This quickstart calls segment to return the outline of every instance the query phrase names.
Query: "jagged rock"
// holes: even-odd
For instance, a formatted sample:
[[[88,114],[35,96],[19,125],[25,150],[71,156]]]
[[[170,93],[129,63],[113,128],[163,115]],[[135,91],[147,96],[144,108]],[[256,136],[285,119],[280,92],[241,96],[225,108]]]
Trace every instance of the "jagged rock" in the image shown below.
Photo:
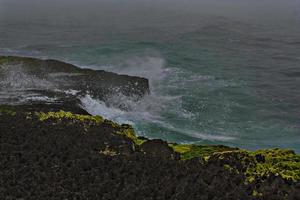
[[[245,200],[260,199],[289,199],[298,200],[300,195],[299,183],[288,182],[277,176],[272,176],[246,184],[246,178],[244,174],[225,168],[224,164],[230,165],[234,168],[243,171],[245,167],[256,161],[245,152],[236,150],[221,152],[213,152],[207,162],[204,158],[195,157],[187,160],[172,159],[177,156],[168,143],[161,140],[144,140],[141,145],[131,132],[125,132],[132,127],[125,125],[121,125],[91,116],[72,115],[68,113],[64,115],[50,115],[55,117],[43,118],[43,120],[34,112],[34,108],[24,110],[19,107],[0,107],[0,199],[106,199],[131,200],[158,199],[164,200],[173,199],[181,200],[206,199],[241,199]],[[231,148],[214,147],[218,150],[227,150]],[[208,146],[205,146],[204,156],[206,155]],[[200,146],[198,151],[203,153]],[[41,106],[35,109],[42,109]],[[119,132],[123,130],[124,134]]]
[[[23,96],[36,94],[41,95],[50,99],[54,97],[59,102],[65,102],[71,95],[71,99],[75,99],[71,92],[67,94],[63,92],[67,91],[77,92],[76,96],[81,96],[88,94],[99,100],[109,103],[114,102],[118,102],[118,98],[129,97],[132,101],[136,101],[145,95],[149,93],[149,83],[147,79],[143,78],[125,75],[119,75],[115,73],[108,72],[101,70],[83,69],[64,62],[53,60],[44,60],[33,58],[6,56],[0,56],[0,92],[5,90],[5,94],[2,98],[0,94],[0,102],[7,101],[4,103],[15,103],[25,99],[18,99],[18,95],[14,94],[18,92]],[[126,105],[119,104],[119,108],[126,109]]]
[[[149,140],[143,143],[140,147],[141,149],[144,153],[154,157],[157,157],[165,159],[178,159],[179,157],[178,153],[174,152],[174,150],[170,147],[169,147],[168,143],[162,140],[158,139],[153,139],[155,140]]]
[[[257,154],[256,156],[255,154],[255,157],[258,163],[259,162],[265,162],[265,156],[261,154]]]

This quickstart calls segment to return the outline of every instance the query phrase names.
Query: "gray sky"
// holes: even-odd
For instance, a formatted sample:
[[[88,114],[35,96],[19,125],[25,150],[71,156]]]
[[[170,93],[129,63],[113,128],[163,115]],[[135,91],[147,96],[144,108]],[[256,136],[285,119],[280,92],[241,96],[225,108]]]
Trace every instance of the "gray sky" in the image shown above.
[[[271,18],[280,15],[289,15],[299,13],[300,0],[21,0],[0,0],[0,15],[2,19],[10,19],[14,18],[19,20],[23,20],[40,17],[43,18],[53,18],[84,17],[91,16],[100,19],[107,17],[111,18],[126,17],[134,15],[136,16],[145,15],[154,16],[157,14],[161,15],[162,13],[166,14],[205,14],[244,18],[269,17]]]

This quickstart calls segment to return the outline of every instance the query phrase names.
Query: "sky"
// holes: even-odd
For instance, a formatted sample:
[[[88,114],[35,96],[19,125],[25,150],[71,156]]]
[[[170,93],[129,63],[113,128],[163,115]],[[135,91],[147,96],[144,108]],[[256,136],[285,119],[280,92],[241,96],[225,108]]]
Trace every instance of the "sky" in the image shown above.
[[[104,17],[114,18],[122,17],[146,15],[154,16],[161,13],[170,14],[179,13],[186,14],[206,14],[235,17],[244,19],[264,17],[268,16],[273,17],[289,14],[295,14],[299,13],[300,5],[300,0],[21,0],[0,0],[0,16],[2,20],[5,19],[31,20],[31,18],[52,18],[85,17],[90,16],[96,19],[101,19]]]

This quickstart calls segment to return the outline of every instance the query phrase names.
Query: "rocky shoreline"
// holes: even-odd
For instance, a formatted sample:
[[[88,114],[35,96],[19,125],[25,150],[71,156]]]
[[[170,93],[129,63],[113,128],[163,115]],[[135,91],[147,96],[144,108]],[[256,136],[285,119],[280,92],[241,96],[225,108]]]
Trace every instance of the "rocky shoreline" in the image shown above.
[[[0,199],[132,199],[142,200],[171,199],[282,199],[300,199],[300,155],[295,154],[292,150],[276,149],[259,150],[253,152],[220,145],[195,145],[173,144],[157,139],[152,140],[137,136],[131,126],[125,124],[121,125],[98,116],[89,115],[85,110],[80,107],[79,102],[70,98],[63,98],[62,100],[50,103],[37,102],[25,103],[0,104]],[[114,91],[122,85],[122,94],[127,95],[137,94],[141,96],[149,92],[148,81],[137,77],[121,76],[122,82],[119,75],[108,73],[115,78],[99,83],[96,87],[100,92],[99,98],[111,93],[103,90],[109,81],[111,86],[109,91]],[[5,75],[8,63],[18,66],[28,66],[25,74],[29,74],[33,64],[41,71],[44,61],[48,66],[55,61],[30,60],[13,57],[0,57],[0,65],[2,69],[0,77]],[[77,87],[88,84],[91,77],[99,77],[91,70],[86,71],[92,75],[87,78],[82,78]],[[48,73],[42,71],[40,79],[49,81],[54,72]],[[51,83],[62,85],[69,89],[74,89],[74,84],[65,85],[57,79]],[[69,64],[61,63],[56,66],[55,73],[60,70],[59,66],[65,66]],[[96,91],[92,84],[89,91]]]
[[[0,125],[1,129],[0,146],[1,151],[0,166],[0,199],[7,199],[148,199],[299,199],[300,190],[299,171],[300,156],[290,150],[278,149],[262,150],[255,152],[251,152],[223,146],[201,146],[170,144],[161,140],[150,140],[136,136],[131,126],[127,125],[120,125],[99,116],[93,116],[56,110],[47,112],[47,108],[42,106],[35,107],[36,111],[20,106],[2,106],[0,110]]]
[[[149,81],[144,78],[118,74],[101,70],[83,69],[68,63],[55,60],[47,59],[46,60],[34,58],[10,56],[0,56],[0,103],[19,104],[24,104],[24,98],[29,99],[28,103],[37,103],[47,101],[52,104],[65,104],[66,101],[76,104],[78,100],[78,96],[82,97],[86,95],[89,95],[112,106],[118,107],[124,110],[129,109],[120,101],[125,97],[133,101],[137,101],[142,97],[149,93]]]

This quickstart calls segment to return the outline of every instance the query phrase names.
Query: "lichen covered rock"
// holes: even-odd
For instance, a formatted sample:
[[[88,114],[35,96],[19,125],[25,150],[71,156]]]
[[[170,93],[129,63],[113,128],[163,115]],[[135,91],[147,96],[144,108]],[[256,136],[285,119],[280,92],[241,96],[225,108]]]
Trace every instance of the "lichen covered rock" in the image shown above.
[[[35,108],[43,111],[21,106],[0,106],[0,199],[134,199],[138,200],[147,199],[246,199],[299,199],[300,190],[299,171],[299,156],[292,151],[280,149],[259,150],[254,152],[223,146],[170,144],[161,140],[151,140],[138,137],[130,125],[120,125],[99,116],[93,116],[81,113],[77,114],[69,111],[53,110],[47,106]]]

